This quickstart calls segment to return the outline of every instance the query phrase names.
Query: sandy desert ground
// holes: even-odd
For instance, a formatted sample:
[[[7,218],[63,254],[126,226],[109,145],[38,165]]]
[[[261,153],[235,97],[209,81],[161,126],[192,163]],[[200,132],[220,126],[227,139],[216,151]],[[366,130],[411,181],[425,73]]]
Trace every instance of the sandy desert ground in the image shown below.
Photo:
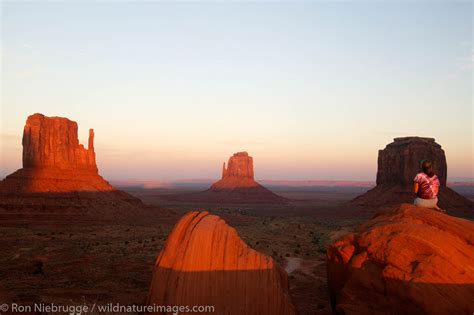
[[[65,303],[102,303],[117,302],[124,304],[141,304],[147,293],[154,263],[174,222],[185,212],[196,209],[205,209],[224,218],[231,226],[235,227],[242,238],[248,245],[276,259],[289,273],[291,296],[301,314],[330,314],[331,310],[326,290],[325,247],[332,240],[352,229],[366,219],[367,215],[354,215],[354,210],[344,204],[358,192],[280,191],[280,195],[300,200],[284,205],[232,205],[190,204],[168,201],[163,196],[172,193],[183,193],[183,191],[133,189],[129,191],[147,203],[171,210],[172,216],[149,224],[129,222],[110,223],[91,225],[78,222],[39,222],[12,226],[11,222],[4,222],[0,228],[1,235],[0,246],[4,251],[0,257],[0,300],[22,303],[44,302]]]
[[[359,211],[346,203],[365,189],[358,187],[334,190],[326,189],[280,189],[277,194],[295,200],[283,205],[225,205],[185,203],[168,200],[169,194],[190,192],[196,189],[145,189],[129,188],[128,192],[150,204],[166,210],[156,210],[156,220],[148,223],[136,222],[99,223],[92,225],[88,222],[48,221],[39,221],[12,225],[11,221],[0,219],[0,246],[3,250],[0,260],[0,301],[21,303],[50,302],[61,304],[105,303],[140,304],[145,300],[155,260],[175,222],[189,210],[203,209],[220,216],[236,229],[241,237],[249,246],[274,258],[289,273],[290,293],[300,314],[332,314],[327,291],[325,252],[328,244],[370,218],[374,214]]]

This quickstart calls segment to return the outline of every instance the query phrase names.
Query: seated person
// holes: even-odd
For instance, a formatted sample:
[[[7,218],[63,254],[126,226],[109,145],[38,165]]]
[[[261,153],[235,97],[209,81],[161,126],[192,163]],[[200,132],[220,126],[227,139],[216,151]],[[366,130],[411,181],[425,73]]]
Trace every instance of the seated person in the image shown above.
[[[438,199],[437,197],[439,190],[440,183],[438,177],[433,173],[432,166],[432,162],[428,160],[424,160],[421,164],[422,171],[415,176],[414,181],[413,192],[417,195],[414,201],[414,205],[422,207],[431,208],[444,212],[445,211],[437,206]]]

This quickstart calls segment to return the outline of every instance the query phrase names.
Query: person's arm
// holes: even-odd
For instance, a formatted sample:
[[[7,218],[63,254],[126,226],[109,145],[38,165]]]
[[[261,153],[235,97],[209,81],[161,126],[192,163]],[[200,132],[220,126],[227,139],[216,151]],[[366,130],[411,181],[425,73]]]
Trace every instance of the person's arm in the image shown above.
[[[418,182],[414,182],[413,187],[413,192],[416,196],[418,194],[419,188],[419,184]]]
[[[440,183],[438,179],[437,178],[432,188],[434,195],[436,196],[438,195]]]

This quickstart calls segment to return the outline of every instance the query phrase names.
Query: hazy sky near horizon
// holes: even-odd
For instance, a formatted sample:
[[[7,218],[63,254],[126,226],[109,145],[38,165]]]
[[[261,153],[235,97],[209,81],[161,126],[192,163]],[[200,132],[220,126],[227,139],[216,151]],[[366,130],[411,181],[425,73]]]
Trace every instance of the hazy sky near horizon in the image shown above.
[[[471,1],[307,2],[231,2],[67,2],[5,2],[1,4],[2,79],[0,145],[0,178],[21,167],[21,136],[27,116],[37,112],[50,116],[64,116],[78,122],[81,143],[87,144],[88,129],[94,127],[98,167],[106,179],[151,179],[160,180],[219,177],[222,163],[234,152],[246,150],[254,157],[255,172],[257,179],[330,179],[375,180],[377,153],[396,137],[413,135],[433,137],[445,148],[448,164],[448,179],[473,178],[473,67],[472,30],[473,6]]]

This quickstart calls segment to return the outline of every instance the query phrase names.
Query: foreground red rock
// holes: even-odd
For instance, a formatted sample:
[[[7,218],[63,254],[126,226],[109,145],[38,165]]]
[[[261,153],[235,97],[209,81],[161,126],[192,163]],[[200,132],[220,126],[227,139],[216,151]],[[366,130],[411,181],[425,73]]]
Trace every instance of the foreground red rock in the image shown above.
[[[246,152],[238,152],[229,158],[227,165],[223,164],[222,174],[222,178],[216,182],[207,190],[202,192],[189,194],[169,196],[169,199],[175,200],[200,202],[221,203],[285,203],[287,199],[277,195],[255,181],[254,177],[253,158]]]
[[[78,142],[78,128],[77,123],[66,118],[58,117],[47,117],[41,114],[35,114],[28,117],[24,128],[22,144],[23,148],[23,168],[7,176],[4,180],[0,181],[0,221],[10,220],[17,221],[23,218],[33,221],[38,220],[41,214],[48,219],[58,213],[62,215],[87,215],[101,216],[108,215],[112,217],[119,213],[125,214],[134,212],[136,206],[140,207],[144,206],[140,200],[124,192],[117,190],[99,175],[96,160],[94,146],[94,131],[90,129],[87,149]]]
[[[474,310],[474,222],[454,217],[428,209],[405,204],[389,213],[381,214],[359,228],[355,233],[347,235],[329,247],[327,253],[327,262],[328,284],[333,306],[337,314],[471,314]]]
[[[294,314],[295,312],[289,296],[287,275],[271,258],[248,247],[240,238],[235,230],[227,225],[222,219],[206,212],[189,212],[179,221],[169,236],[156,262],[147,300],[147,305],[215,305],[215,312],[208,312],[214,314]]]
[[[432,138],[414,137],[405,137],[401,138],[395,138],[393,142],[387,145],[385,149],[379,151],[377,176],[376,180],[377,186],[366,193],[354,199],[351,203],[365,208],[364,209],[371,207],[379,207],[388,205],[399,204],[403,202],[412,203],[414,198],[412,191],[413,180],[416,174],[420,172],[421,160],[428,159],[433,161],[433,170],[438,177],[441,185],[438,197],[440,207],[450,210],[453,214],[472,217],[474,213],[473,203],[469,200],[446,186],[447,170],[447,165],[444,151],[438,143]]]

